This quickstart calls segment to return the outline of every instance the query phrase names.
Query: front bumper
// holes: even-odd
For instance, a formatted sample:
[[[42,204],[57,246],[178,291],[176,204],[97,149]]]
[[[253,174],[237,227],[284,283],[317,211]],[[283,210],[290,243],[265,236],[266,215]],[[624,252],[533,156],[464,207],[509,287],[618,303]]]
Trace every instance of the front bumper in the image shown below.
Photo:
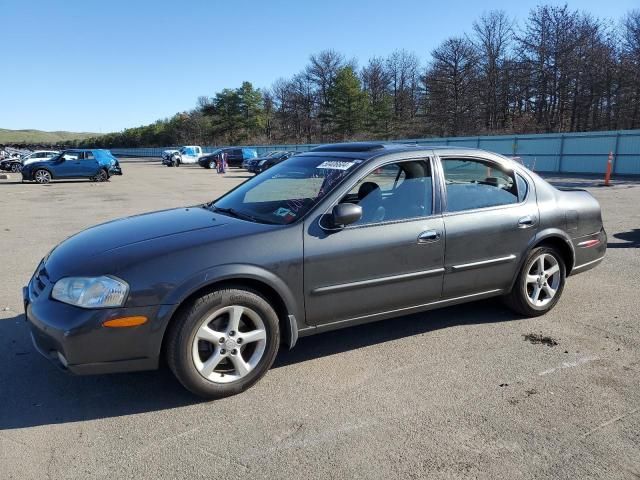
[[[83,309],[50,299],[51,285],[35,276],[28,286],[23,289],[25,316],[28,323],[35,348],[44,356],[58,366],[75,374],[90,374],[124,372],[154,369],[158,367],[160,348],[168,314],[165,306],[156,306],[129,308],[99,309]],[[111,319],[130,316],[146,316],[149,320],[144,325],[126,328],[109,328],[103,326],[103,322]]]
[[[112,166],[109,170],[109,174],[112,175],[122,175],[122,170],[120,166],[119,165],[117,166]]]

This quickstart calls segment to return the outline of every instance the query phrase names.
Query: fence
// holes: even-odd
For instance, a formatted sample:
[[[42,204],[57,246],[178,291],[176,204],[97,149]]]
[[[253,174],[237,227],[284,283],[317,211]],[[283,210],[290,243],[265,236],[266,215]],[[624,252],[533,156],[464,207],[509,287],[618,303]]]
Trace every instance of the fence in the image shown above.
[[[396,140],[390,142],[424,145],[428,147],[445,145],[480,148],[512,157],[517,155],[527,167],[538,172],[603,174],[606,169],[607,157],[611,151],[614,155],[613,173],[620,175],[640,175],[640,130],[614,131],[579,133],[457,137]],[[138,157],[159,157],[165,148],[115,148],[110,150],[116,155]],[[306,151],[318,145],[316,144],[264,145],[252,146],[260,155],[273,150],[283,150]],[[215,151],[218,147],[202,147],[208,153]]]

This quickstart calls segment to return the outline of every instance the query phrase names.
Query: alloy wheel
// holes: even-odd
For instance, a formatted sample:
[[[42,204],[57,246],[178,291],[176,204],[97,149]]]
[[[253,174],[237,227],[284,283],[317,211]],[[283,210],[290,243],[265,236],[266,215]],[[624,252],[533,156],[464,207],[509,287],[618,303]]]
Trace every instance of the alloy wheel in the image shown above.
[[[238,305],[233,305],[216,310],[202,321],[195,334],[192,346],[192,359],[197,371],[206,379],[215,383],[229,383],[240,379],[248,375],[259,363],[265,351],[267,335],[264,322],[256,312],[250,308]]]
[[[526,297],[529,303],[535,307],[544,307],[552,301],[556,295],[561,282],[561,273],[558,261],[553,255],[546,253],[542,253],[532,262],[526,276],[526,281],[524,286]]]
[[[46,184],[50,182],[51,181],[51,177],[50,173],[46,170],[39,170],[35,172],[35,178],[36,182],[42,184]]]
[[[18,173],[22,170],[21,165],[15,163],[11,165],[11,172],[16,173]]]

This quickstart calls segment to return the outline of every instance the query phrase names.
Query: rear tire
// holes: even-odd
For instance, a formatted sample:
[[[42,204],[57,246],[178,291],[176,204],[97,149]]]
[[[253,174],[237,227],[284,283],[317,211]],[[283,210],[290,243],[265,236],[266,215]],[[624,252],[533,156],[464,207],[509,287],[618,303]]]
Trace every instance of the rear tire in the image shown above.
[[[198,298],[175,319],[168,333],[166,348],[167,363],[176,377],[183,386],[195,394],[208,399],[217,399],[243,392],[263,377],[274,361],[279,348],[280,336],[278,317],[271,305],[258,293],[248,289],[230,288],[213,291]]]
[[[105,182],[109,180],[109,175],[107,170],[102,168],[94,178],[93,176],[93,180],[97,182]]]
[[[547,247],[537,247],[532,250],[525,260],[511,292],[504,297],[505,302],[511,309],[520,314],[530,317],[540,316],[550,311],[558,302],[563,291],[566,279],[566,268],[563,258],[555,249]]]

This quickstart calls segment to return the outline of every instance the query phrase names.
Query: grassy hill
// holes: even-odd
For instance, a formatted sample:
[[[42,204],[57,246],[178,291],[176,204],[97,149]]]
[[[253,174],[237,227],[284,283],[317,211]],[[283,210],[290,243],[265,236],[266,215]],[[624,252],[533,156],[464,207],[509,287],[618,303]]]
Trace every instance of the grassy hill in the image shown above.
[[[10,144],[19,143],[32,144],[53,144],[61,142],[65,142],[75,140],[79,140],[92,137],[100,136],[102,134],[86,132],[76,132],[58,131],[50,132],[30,129],[26,130],[12,130],[0,128],[0,144]]]

